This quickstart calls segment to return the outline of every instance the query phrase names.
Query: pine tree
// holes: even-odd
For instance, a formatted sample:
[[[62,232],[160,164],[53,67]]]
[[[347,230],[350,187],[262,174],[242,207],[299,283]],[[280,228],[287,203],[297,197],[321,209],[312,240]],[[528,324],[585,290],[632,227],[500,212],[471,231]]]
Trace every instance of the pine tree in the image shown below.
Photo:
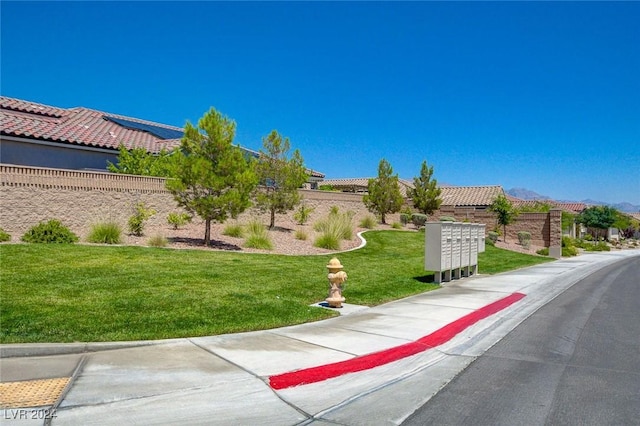
[[[386,224],[386,214],[398,212],[401,208],[404,201],[400,189],[398,176],[393,174],[393,169],[387,160],[383,159],[379,162],[378,177],[374,179],[369,179],[368,186],[368,194],[363,197],[363,201],[368,210],[375,214],[379,215],[383,224]]]
[[[513,207],[512,203],[508,200],[506,196],[500,193],[493,202],[488,209],[496,214],[498,224],[503,226],[504,240],[506,242],[507,235],[506,234],[506,226],[512,223],[516,218],[518,214],[517,210]]]
[[[182,154],[179,159],[176,170],[176,178],[168,180],[167,185],[178,204],[188,211],[201,217],[205,222],[205,246],[210,244],[212,222],[223,222],[229,217],[235,218],[250,206],[250,195],[258,182],[252,166],[245,158],[241,149],[233,145],[236,123],[212,108],[198,121],[198,128],[188,122],[185,127],[185,132],[181,144]]]
[[[267,137],[263,138],[263,149],[260,153],[260,158],[256,170],[260,185],[256,194],[256,203],[259,209],[270,213],[270,228],[275,228],[275,215],[284,213],[295,208],[302,200],[298,190],[307,180],[308,176],[303,159],[299,151],[295,150],[289,159],[290,142],[288,138],[284,138],[274,129]]]
[[[413,179],[414,185],[414,189],[410,190],[409,194],[412,199],[415,208],[426,215],[430,215],[440,207],[442,201],[440,198],[441,190],[437,185],[437,180],[432,180],[433,172],[433,166],[428,167],[427,162],[423,161],[421,168],[420,176]]]

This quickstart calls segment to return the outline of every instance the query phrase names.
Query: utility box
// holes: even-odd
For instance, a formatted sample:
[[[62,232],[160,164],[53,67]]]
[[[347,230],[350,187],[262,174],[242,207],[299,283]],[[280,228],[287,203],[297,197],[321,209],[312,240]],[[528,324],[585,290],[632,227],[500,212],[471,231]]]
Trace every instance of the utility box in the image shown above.
[[[477,224],[478,230],[478,253],[486,252],[485,251],[485,243],[486,235],[485,237],[486,225],[484,224]]]
[[[463,223],[453,222],[451,226],[452,226],[452,230],[451,267],[452,271],[451,274],[454,279],[460,278],[460,270],[461,264],[460,260],[461,252],[462,225]]]
[[[469,276],[470,245],[471,228],[471,224],[463,223],[461,226],[461,241],[460,260],[461,276]]]
[[[440,283],[444,277],[446,282],[451,280],[452,260],[452,248],[454,244],[452,239],[453,223],[449,222],[427,222],[425,225],[425,250],[427,254],[425,257],[425,270],[441,271],[442,273],[435,272],[435,282]]]
[[[477,265],[478,253],[484,251],[485,244],[485,225],[455,222],[426,222],[425,227],[425,270],[434,270],[435,282],[448,281],[477,273]]]
[[[478,254],[479,242],[479,238],[480,224],[472,224],[470,227],[470,241],[469,248],[468,275],[473,275],[477,272]]]

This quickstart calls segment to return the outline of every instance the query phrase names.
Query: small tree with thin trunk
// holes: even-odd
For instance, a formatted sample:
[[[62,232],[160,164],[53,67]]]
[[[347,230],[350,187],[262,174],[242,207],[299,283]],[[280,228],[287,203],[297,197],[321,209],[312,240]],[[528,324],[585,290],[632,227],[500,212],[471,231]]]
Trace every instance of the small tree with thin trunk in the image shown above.
[[[187,122],[181,145],[181,154],[176,162],[175,179],[168,179],[167,186],[177,203],[191,213],[198,214],[205,222],[204,245],[210,245],[212,222],[223,222],[229,217],[235,218],[250,205],[250,196],[256,185],[257,181],[252,165],[246,160],[241,149],[233,145],[236,123],[212,108],[198,121],[198,128]]]
[[[261,210],[270,212],[270,228],[275,228],[275,214],[284,214],[293,209],[300,203],[301,197],[298,190],[309,178],[300,152],[296,149],[289,158],[290,143],[288,138],[284,138],[274,129],[263,141],[263,149],[260,153],[260,159],[256,166],[256,171],[260,185],[257,189],[255,198],[257,207]]]
[[[437,179],[432,179],[433,173],[433,166],[429,167],[426,161],[423,161],[421,168],[420,176],[413,179],[414,185],[414,189],[409,190],[409,195],[412,199],[415,208],[419,211],[426,215],[430,215],[440,207],[442,201],[440,198],[441,190],[437,185]]]
[[[368,186],[368,194],[363,196],[363,201],[368,210],[375,214],[379,215],[383,224],[386,224],[386,214],[393,213],[400,211],[404,201],[400,189],[398,176],[393,174],[393,170],[388,160],[382,159],[379,164],[378,173],[378,177],[374,179],[369,179]]]
[[[517,211],[512,204],[505,195],[501,194],[496,197],[496,198],[490,206],[489,205],[489,210],[496,214],[497,222],[498,224],[503,226],[503,230],[504,240],[506,243],[506,226],[512,223],[518,215]]]

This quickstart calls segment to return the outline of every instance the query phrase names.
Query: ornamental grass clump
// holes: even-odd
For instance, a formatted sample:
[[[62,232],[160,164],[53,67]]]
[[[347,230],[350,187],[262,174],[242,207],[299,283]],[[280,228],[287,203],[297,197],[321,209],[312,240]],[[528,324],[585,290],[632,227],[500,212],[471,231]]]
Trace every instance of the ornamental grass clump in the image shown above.
[[[245,247],[250,248],[269,250],[273,250],[273,243],[269,237],[268,232],[266,228],[261,222],[255,220],[247,223],[247,229],[248,235],[244,245]]]
[[[165,247],[169,244],[167,238],[162,235],[158,234],[155,235],[148,239],[148,245],[154,247]]]
[[[9,234],[1,228],[0,229],[0,242],[6,242],[11,241],[11,235]]]
[[[54,243],[69,244],[77,242],[79,238],[58,220],[53,219],[46,222],[42,222],[32,227],[22,236],[21,241],[29,243]]]
[[[232,223],[234,224],[230,224],[226,225],[222,232],[223,235],[232,237],[237,238],[243,238],[245,234],[245,232],[243,226],[237,223]]]
[[[87,238],[87,242],[102,244],[119,244],[121,241],[122,230],[119,224],[113,221],[103,222],[92,225],[90,232]]]
[[[372,215],[367,215],[367,216],[363,218],[360,222],[360,227],[368,229],[374,229],[376,226],[377,222],[376,218]]]
[[[316,239],[314,243],[316,247],[334,250],[340,249],[340,240],[349,240],[353,238],[353,219],[354,213],[350,211],[341,214],[336,206],[331,210],[327,218],[319,221],[314,224],[314,231],[321,233]]]

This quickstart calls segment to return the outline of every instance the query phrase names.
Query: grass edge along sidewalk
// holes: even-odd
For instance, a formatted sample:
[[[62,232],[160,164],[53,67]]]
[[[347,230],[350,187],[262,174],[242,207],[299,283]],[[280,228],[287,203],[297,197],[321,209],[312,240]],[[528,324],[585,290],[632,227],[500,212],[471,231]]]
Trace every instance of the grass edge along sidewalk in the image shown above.
[[[1,244],[0,252],[2,270],[0,292],[0,343],[40,343],[126,341],[202,336],[267,329],[319,320],[334,316],[335,312],[308,306],[325,298],[328,286],[325,266],[332,255],[298,256],[252,254],[199,250],[180,250],[140,247],[37,244]],[[372,306],[438,288],[433,282],[433,273],[424,270],[424,234],[418,232],[370,231],[365,234],[367,245],[362,249],[338,254],[348,276],[344,294],[348,303]],[[487,251],[479,255],[479,269],[482,274],[493,274],[553,260],[545,257],[520,254],[487,246]]]

